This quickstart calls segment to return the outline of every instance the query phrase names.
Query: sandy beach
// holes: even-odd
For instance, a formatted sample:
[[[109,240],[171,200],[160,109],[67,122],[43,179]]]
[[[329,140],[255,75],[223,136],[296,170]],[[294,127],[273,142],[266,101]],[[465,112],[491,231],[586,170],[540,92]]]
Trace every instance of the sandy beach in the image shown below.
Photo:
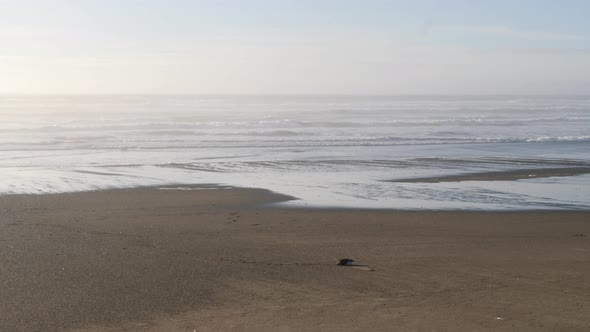
[[[590,329],[590,212],[449,212],[283,208],[267,204],[289,198],[258,189],[218,189],[206,186],[164,190],[156,188],[102,191],[70,194],[0,196],[0,331],[216,331],[220,330],[325,331],[476,331],[481,330],[548,331],[586,331]],[[358,266],[336,266],[338,258],[352,258]]]

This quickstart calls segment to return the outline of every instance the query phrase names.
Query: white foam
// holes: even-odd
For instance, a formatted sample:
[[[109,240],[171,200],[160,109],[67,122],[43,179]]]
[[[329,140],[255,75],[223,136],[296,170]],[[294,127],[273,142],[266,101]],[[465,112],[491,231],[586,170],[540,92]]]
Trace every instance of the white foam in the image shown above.
[[[380,180],[416,176],[425,176],[485,170],[510,169],[566,165],[574,159],[583,163],[590,161],[590,98],[462,98],[342,97],[286,98],[120,97],[0,97],[0,194],[76,192],[101,189],[157,186],[165,190],[210,190],[187,185],[209,183],[264,188],[300,198],[287,204],[370,207],[417,208],[576,208],[590,206],[590,194],[587,176],[577,176],[574,184],[565,178],[549,180],[528,179],[498,186],[493,183],[449,184],[444,185],[392,184]]]

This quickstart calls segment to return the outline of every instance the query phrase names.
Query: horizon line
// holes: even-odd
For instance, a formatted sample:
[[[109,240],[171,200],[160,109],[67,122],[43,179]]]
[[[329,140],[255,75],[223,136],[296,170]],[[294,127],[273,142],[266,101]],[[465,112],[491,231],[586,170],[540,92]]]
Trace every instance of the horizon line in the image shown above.
[[[0,92],[0,97],[84,97],[86,96],[91,97],[139,96],[170,97],[377,97],[472,97],[590,97],[590,94],[574,93],[534,93],[512,94],[500,93],[496,94],[488,93],[467,94],[445,93],[418,93],[396,94],[356,94],[334,93],[318,94],[320,93],[130,93],[49,93],[4,93]]]

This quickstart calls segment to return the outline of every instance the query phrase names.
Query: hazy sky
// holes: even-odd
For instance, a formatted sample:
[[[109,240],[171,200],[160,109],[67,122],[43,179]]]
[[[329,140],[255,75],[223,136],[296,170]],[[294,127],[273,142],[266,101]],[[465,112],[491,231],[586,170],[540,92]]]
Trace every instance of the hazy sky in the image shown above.
[[[419,1],[321,0],[214,0],[208,1],[188,0],[0,0],[0,93],[135,93],[310,94],[590,94],[590,1],[446,0]]]

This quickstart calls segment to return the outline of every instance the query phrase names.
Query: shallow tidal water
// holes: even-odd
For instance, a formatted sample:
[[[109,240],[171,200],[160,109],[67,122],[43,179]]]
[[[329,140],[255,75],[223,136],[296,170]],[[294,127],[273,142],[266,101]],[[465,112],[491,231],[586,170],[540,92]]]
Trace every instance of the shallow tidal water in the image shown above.
[[[411,209],[590,209],[590,175],[514,179],[509,181],[469,181],[432,183],[387,181],[470,173],[553,168],[590,168],[590,97],[255,97],[139,96],[3,96],[0,102],[0,194],[75,192],[100,189],[211,183],[226,185],[264,188],[299,198],[286,205]]]

